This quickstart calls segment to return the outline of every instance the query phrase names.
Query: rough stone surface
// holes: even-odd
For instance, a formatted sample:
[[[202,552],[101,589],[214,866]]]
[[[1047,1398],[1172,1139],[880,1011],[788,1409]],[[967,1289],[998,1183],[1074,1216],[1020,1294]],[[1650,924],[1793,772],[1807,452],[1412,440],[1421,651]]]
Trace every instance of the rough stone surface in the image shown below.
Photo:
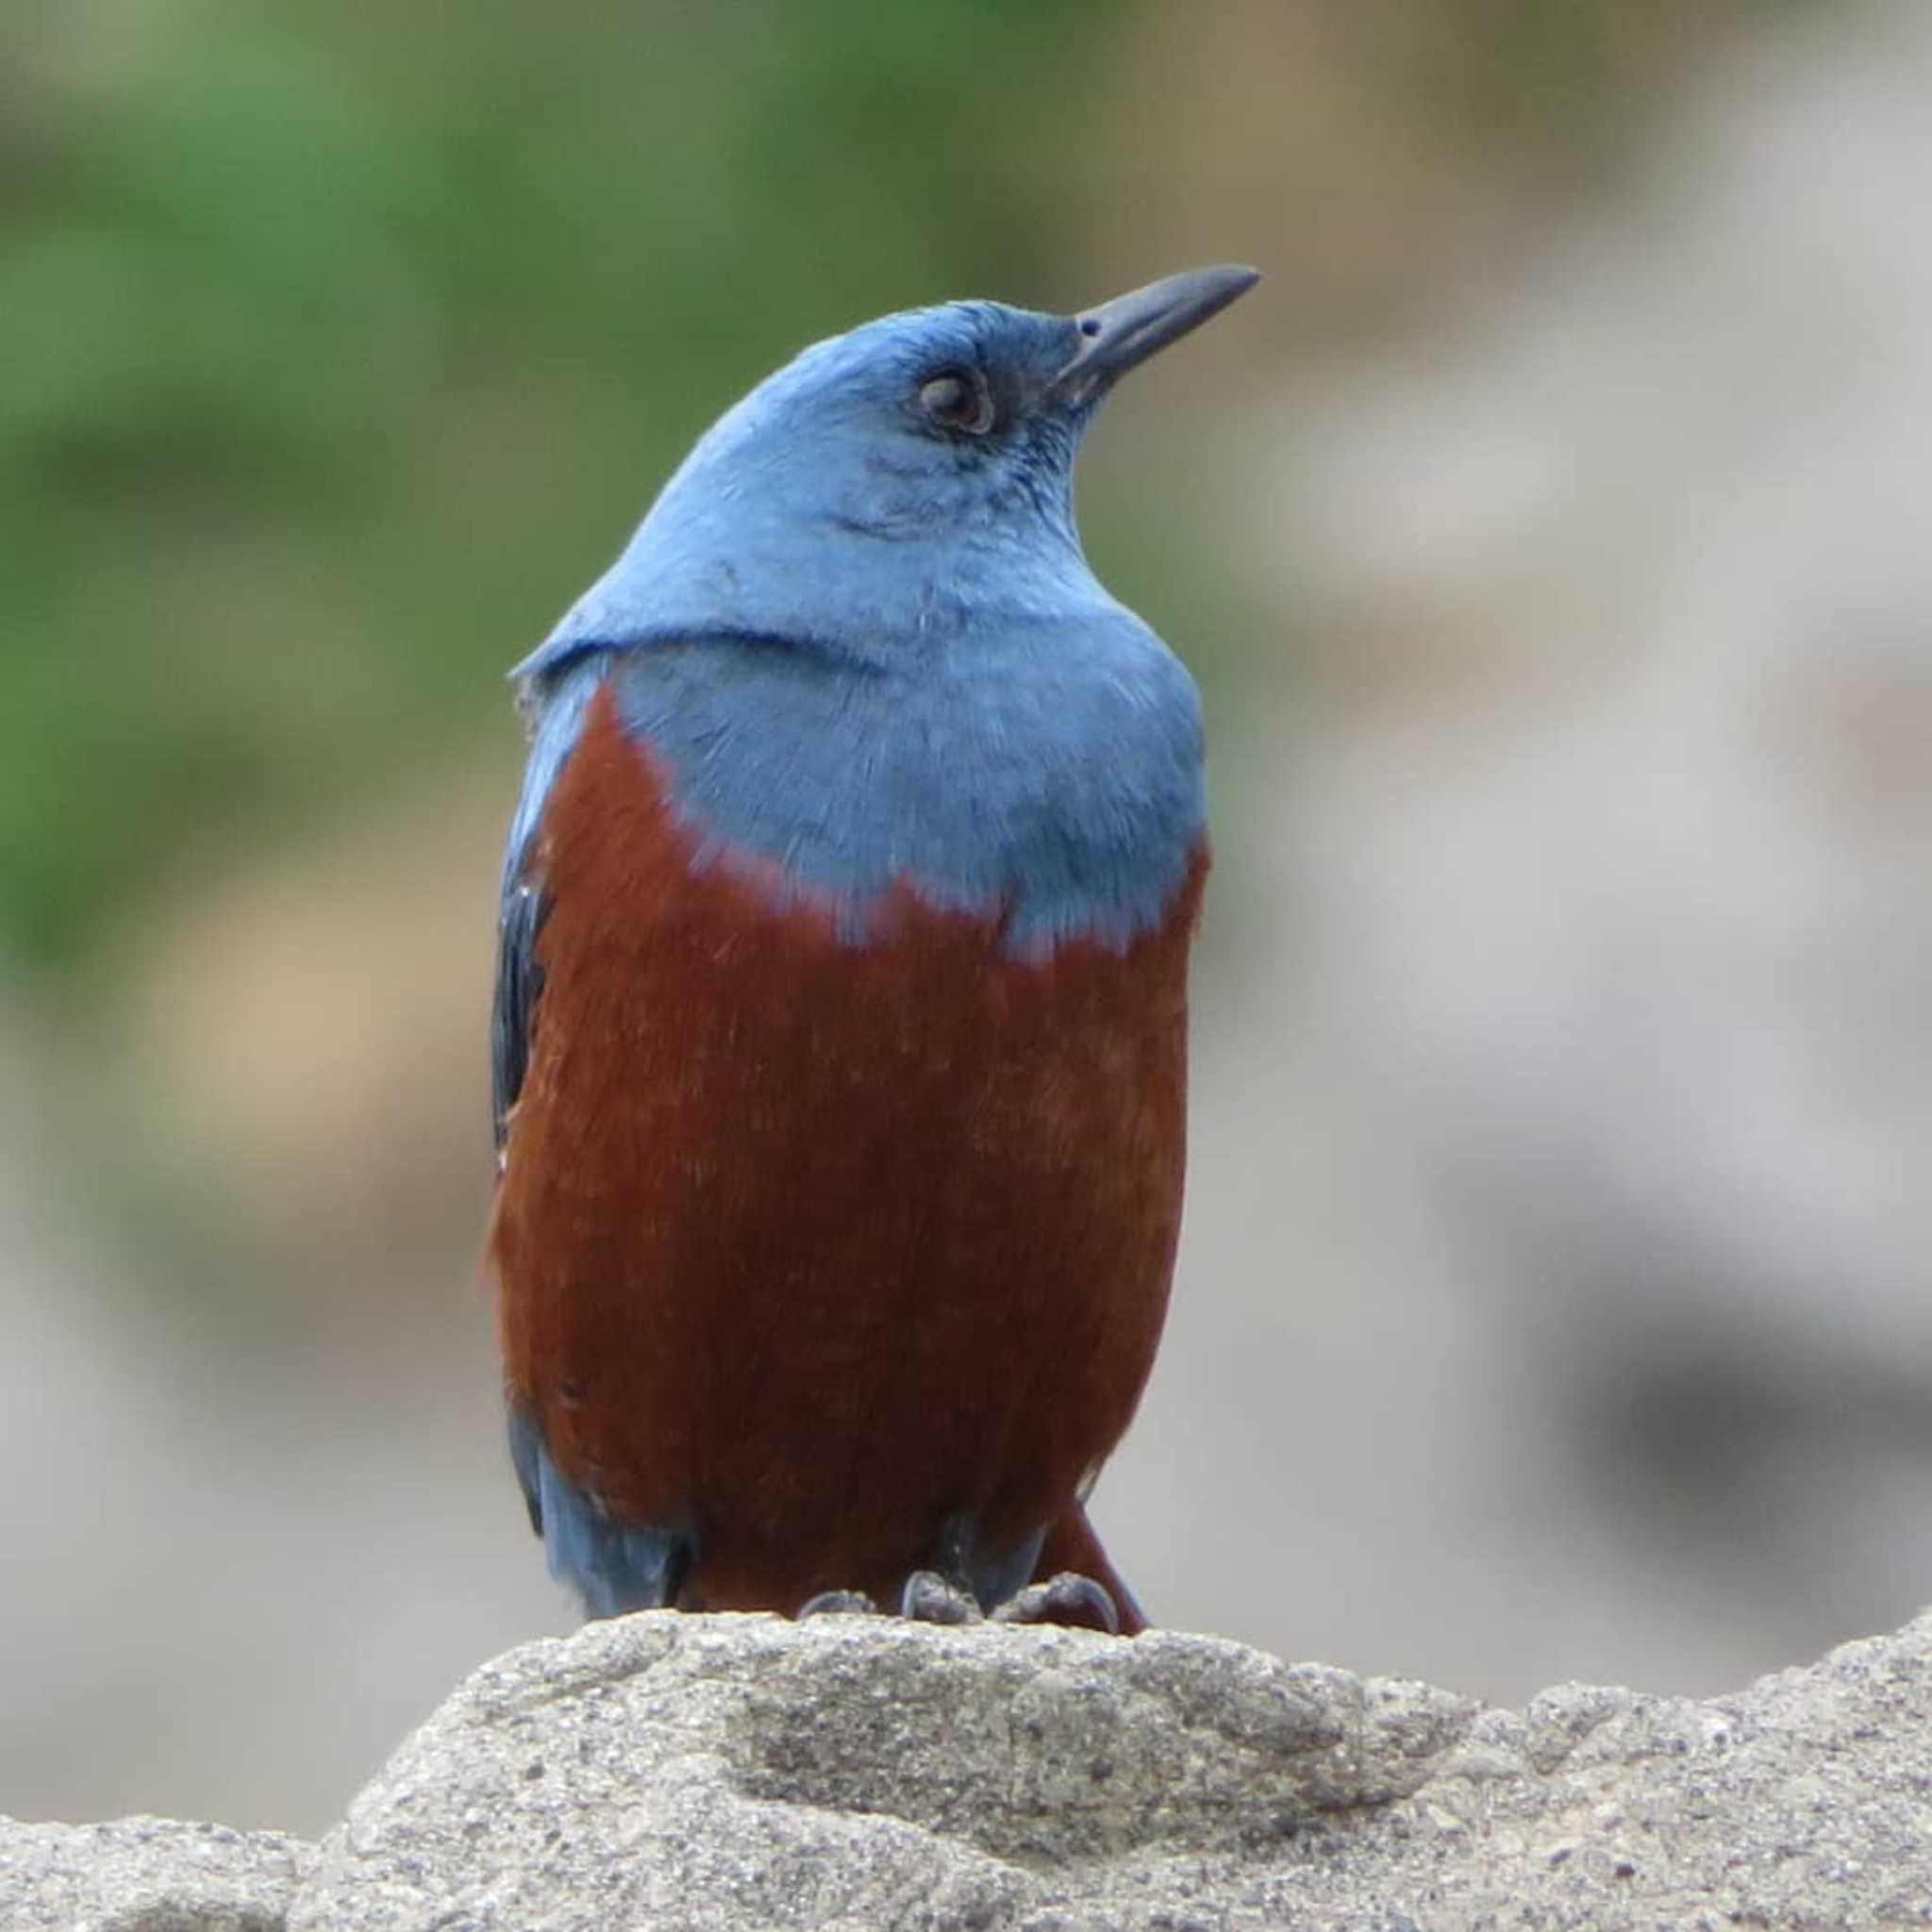
[[[313,1857],[313,1850],[279,1833],[241,1833],[222,1826],[138,1817],[94,1825],[28,1824],[0,1817],[0,1932],[281,1932],[300,1876]]]
[[[142,1821],[90,1828],[0,1826],[0,1927],[81,1926],[136,1932],[287,1926],[290,1932],[625,1932],[625,1928],[813,1927],[851,1932],[1209,1932],[1277,1925],[1353,1932],[1464,1932],[1464,1928],[1932,1927],[1932,1617],[1707,1704],[1571,1685],[1507,1713],[1427,1687],[1280,1661],[1224,1641],[1157,1632],[1129,1643],[1075,1630],[934,1627],[860,1616],[783,1621],[657,1613],[525,1646],[480,1669],[395,1756],[311,1858],[285,1840]]]

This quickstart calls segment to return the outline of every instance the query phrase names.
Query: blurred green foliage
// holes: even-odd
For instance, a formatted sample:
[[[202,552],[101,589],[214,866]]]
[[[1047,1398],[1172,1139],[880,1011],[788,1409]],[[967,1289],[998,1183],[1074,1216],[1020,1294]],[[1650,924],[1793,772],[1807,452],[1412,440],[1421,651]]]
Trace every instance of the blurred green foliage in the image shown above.
[[[62,959],[194,841],[266,811],[312,808],[504,711],[498,674],[622,540],[654,481],[725,396],[798,343],[870,311],[966,288],[1054,289],[1053,222],[1039,208],[1081,134],[1051,58],[1102,11],[1090,0],[988,8],[949,0],[914,8],[850,0],[837,7],[432,5],[398,9],[78,7],[9,25],[0,58],[13,77],[0,110],[0,508],[8,541],[2,632],[9,696],[0,711],[0,935],[29,962]]]

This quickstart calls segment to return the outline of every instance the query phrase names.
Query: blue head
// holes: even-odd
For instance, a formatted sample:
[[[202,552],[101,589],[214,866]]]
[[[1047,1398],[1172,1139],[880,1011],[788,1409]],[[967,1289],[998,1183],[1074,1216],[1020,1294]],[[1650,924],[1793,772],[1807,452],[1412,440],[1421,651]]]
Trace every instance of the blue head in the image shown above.
[[[1081,434],[1102,394],[1128,369],[1209,317],[1254,284],[1253,271],[1225,267],[1179,275],[1076,316],[1056,316],[977,300],[889,315],[807,349],[721,417],[666,486],[621,558],[576,605],[520,674],[546,674],[584,648],[729,632],[818,645],[858,658],[887,660],[975,623],[1072,620],[1110,607],[1082,556],[1072,511],[1072,465]]]
[[[935,904],[999,917],[1014,949],[1040,954],[1076,935],[1124,945],[1162,917],[1205,831],[1199,719],[1192,681],[1158,639],[1102,589],[1084,558],[1073,521],[1071,470],[1080,434],[1101,397],[1124,372],[1232,301],[1257,279],[1247,269],[1185,273],[1072,318],[971,301],[890,316],[808,349],[721,418],[665,487],[625,551],[518,672],[538,730],[508,860],[512,883],[593,689],[610,683],[623,723],[661,762],[706,864],[749,854],[840,906],[842,930],[861,938],[881,893],[906,880]]]

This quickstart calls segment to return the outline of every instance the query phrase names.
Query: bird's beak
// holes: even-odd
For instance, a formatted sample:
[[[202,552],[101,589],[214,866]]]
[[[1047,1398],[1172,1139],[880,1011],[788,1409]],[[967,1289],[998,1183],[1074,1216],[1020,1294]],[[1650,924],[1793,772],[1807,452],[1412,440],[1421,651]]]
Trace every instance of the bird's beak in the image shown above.
[[[1085,404],[1139,363],[1203,324],[1253,287],[1260,278],[1258,272],[1246,266],[1224,265],[1182,272],[1119,296],[1075,317],[1082,340],[1077,353],[1049,384],[1050,394],[1071,405]]]

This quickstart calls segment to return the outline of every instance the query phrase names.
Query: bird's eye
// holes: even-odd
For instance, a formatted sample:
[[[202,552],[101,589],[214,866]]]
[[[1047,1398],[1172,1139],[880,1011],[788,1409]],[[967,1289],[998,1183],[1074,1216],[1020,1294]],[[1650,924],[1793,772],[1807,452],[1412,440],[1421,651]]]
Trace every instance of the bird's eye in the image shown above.
[[[918,405],[925,418],[948,429],[977,435],[986,433],[992,425],[995,408],[986,382],[977,370],[951,369],[931,376],[919,387]]]

